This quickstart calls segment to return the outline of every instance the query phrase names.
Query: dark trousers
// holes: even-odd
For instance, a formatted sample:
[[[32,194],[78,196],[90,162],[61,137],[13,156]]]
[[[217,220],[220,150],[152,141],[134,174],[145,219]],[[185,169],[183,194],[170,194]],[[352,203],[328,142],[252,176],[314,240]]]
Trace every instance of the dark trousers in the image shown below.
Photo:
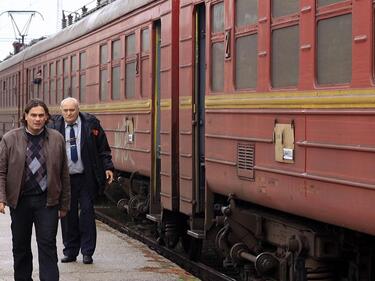
[[[32,281],[32,269],[33,271],[31,244],[32,228],[34,223],[38,249],[39,263],[39,277],[41,281],[59,281],[59,272],[57,264],[58,260],[57,256],[56,239],[58,224],[58,207],[46,207],[46,194],[41,195],[22,197],[18,203],[16,209],[10,208],[13,249],[14,267],[14,277],[15,281]]]
[[[85,179],[84,175],[71,175],[70,179],[71,187],[71,203],[70,210],[67,215],[61,221],[63,242],[64,246],[63,252],[65,256],[72,257],[76,257],[79,253],[80,249],[82,254],[92,256],[95,250],[96,244],[96,228],[93,196],[89,190],[89,186]]]

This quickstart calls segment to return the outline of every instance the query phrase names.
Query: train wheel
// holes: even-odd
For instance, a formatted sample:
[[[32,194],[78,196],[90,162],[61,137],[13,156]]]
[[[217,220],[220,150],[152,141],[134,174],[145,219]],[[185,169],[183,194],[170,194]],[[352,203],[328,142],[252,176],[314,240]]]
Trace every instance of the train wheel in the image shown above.
[[[181,238],[181,243],[185,252],[191,260],[196,261],[200,259],[202,249],[203,241],[202,239],[197,239],[192,237],[187,234],[184,234]]]

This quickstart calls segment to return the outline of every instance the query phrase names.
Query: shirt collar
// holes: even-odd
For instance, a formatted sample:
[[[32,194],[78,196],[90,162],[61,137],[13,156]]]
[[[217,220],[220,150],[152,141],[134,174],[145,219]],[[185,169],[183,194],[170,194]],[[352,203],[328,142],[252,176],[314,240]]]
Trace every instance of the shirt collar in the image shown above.
[[[79,115],[78,117],[74,123],[72,124],[75,125],[79,126],[81,123],[81,119]],[[64,121],[65,125],[65,129],[66,128],[68,127],[68,123]]]
[[[25,131],[29,134],[35,136],[37,136],[43,133],[44,132],[44,128],[42,128],[42,129],[39,133],[35,134],[28,130],[27,126],[25,126]]]

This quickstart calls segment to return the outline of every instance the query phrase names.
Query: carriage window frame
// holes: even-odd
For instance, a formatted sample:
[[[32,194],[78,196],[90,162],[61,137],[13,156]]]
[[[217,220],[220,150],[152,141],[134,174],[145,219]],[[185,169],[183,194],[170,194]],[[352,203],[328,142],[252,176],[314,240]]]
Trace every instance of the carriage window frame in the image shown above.
[[[63,92],[62,99],[66,98],[70,96],[71,96],[71,88],[70,90],[71,84],[71,78],[70,80],[71,72],[71,65],[70,56],[66,57],[64,57],[62,61],[63,73],[63,83],[62,81],[63,87]]]
[[[77,85],[78,95],[77,93],[80,102],[82,103],[86,102],[86,77],[87,59],[87,55],[86,50],[82,50],[79,52],[78,59],[78,73],[79,77],[77,78],[78,86]]]
[[[108,42],[104,42],[99,45],[99,100],[100,102],[104,102],[109,101],[110,98],[108,94],[109,91],[108,86]]]
[[[215,47],[216,45],[219,49],[216,48],[216,51],[221,51],[220,49],[222,48],[224,49],[225,41],[225,23],[224,19],[226,15],[225,14],[225,1],[216,1],[212,2],[209,8],[209,16],[210,14],[209,23],[210,40],[209,61],[210,59],[209,68],[209,92],[212,94],[219,94],[224,92],[225,84],[224,80],[225,70],[225,56],[224,58],[225,49],[222,56],[220,61],[216,59],[218,58],[214,58],[215,54]],[[218,30],[213,23],[215,19],[215,8],[218,4],[223,6],[223,21],[224,21],[222,29]],[[218,55],[221,55],[221,52],[219,52]],[[217,13],[217,17],[220,17]],[[216,63],[220,62],[220,65]],[[220,72],[215,72],[217,70]]]
[[[138,59],[139,55],[137,47],[137,37],[138,33],[134,30],[125,35],[125,60],[124,58],[125,64],[125,70],[124,89],[124,93],[125,99],[132,99],[136,98],[136,85],[137,69]],[[129,86],[128,84],[129,80],[131,82]],[[129,38],[133,39],[131,42]],[[128,43],[132,43],[131,45]]]
[[[351,37],[352,39],[353,33],[353,18],[351,1],[341,1],[325,6],[317,7],[316,13],[315,24],[315,28],[316,32],[315,35],[316,39],[315,52],[315,79],[316,87],[321,88],[342,86],[340,87],[346,87],[351,85],[353,80],[353,65],[351,62],[350,72],[350,81],[345,82],[341,83],[319,83],[318,78],[318,59],[319,61],[318,54],[319,53],[318,46],[318,27],[319,21],[332,19],[333,18],[347,15],[351,15],[351,21],[352,33]],[[351,54],[350,52],[351,60],[352,62],[353,56],[353,43],[350,39]],[[372,2],[375,3],[375,1]]]
[[[118,96],[118,99],[121,99],[121,60],[123,55],[122,52],[123,48],[122,46],[122,42],[121,38],[118,37],[111,40],[111,70],[110,74],[108,72],[107,75],[110,75],[110,80],[111,80],[110,87],[110,97],[112,101],[114,96]],[[116,48],[117,50],[114,49]]]
[[[139,64],[140,70],[139,70],[141,82],[140,83],[140,88],[141,86],[140,93],[141,97],[145,97],[150,96],[150,89],[151,91],[150,83],[151,81],[150,76],[151,78],[150,71],[150,59],[152,42],[151,41],[151,30],[149,26],[148,26],[141,28],[140,34],[141,38],[141,45],[140,66]],[[147,39],[147,43],[145,42]],[[147,30],[147,35],[146,33]]]
[[[256,17],[255,21],[249,22],[245,22],[241,24],[238,20],[237,13],[237,4],[240,0],[235,0],[233,12],[234,24],[234,47],[233,51],[234,57],[234,72],[233,82],[235,91],[238,92],[251,90],[255,90],[257,86],[258,76],[258,42],[259,38],[258,33],[259,8],[261,0],[256,0],[256,4],[257,8]],[[238,59],[239,46],[238,42],[242,40],[246,37],[251,37],[256,36],[255,41],[256,39],[255,61],[255,65],[252,72],[254,76],[251,81],[253,85],[241,87],[238,85],[243,81],[237,80],[241,78],[238,74],[238,69],[241,67],[240,62],[243,63],[243,61]]]
[[[273,7],[272,8],[273,1],[271,1],[271,29],[269,34],[270,38],[270,78],[269,82],[272,90],[287,89],[297,89],[299,85],[300,75],[300,61],[301,57],[300,48],[300,9],[297,9],[296,11],[276,17],[272,15]],[[274,60],[274,56],[276,52],[273,47],[274,40],[273,39],[274,31],[290,28],[295,26],[297,27],[297,42],[296,46],[297,57],[293,57],[296,62],[294,66],[294,73],[298,76],[289,78],[287,79],[293,79],[294,77],[295,83],[293,84],[287,82],[294,82],[294,81],[286,80],[283,82],[282,80],[276,81],[280,83],[275,86],[274,76],[275,78],[277,73],[274,73],[275,68],[273,66]],[[292,66],[289,62],[287,65]],[[290,59],[285,60],[290,62]]]

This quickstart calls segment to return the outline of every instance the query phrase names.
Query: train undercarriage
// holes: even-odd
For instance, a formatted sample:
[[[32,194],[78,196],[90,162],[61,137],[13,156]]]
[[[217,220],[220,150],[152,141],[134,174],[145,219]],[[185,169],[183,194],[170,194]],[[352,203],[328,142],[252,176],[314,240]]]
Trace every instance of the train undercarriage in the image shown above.
[[[370,281],[375,280],[375,247],[373,238],[367,235],[319,222],[313,221],[272,210],[241,201],[233,195],[224,196],[216,194],[213,207],[214,213],[214,221],[211,228],[206,231],[205,239],[197,239],[188,234],[190,222],[190,218],[183,214],[166,210],[162,210],[158,227],[158,242],[171,249],[181,243],[182,247],[190,259],[199,260],[204,242],[211,241],[224,269],[232,272],[237,271],[241,281]],[[121,174],[113,184],[106,189],[105,195],[135,222],[145,218],[149,209],[149,179],[136,173],[130,174]]]

